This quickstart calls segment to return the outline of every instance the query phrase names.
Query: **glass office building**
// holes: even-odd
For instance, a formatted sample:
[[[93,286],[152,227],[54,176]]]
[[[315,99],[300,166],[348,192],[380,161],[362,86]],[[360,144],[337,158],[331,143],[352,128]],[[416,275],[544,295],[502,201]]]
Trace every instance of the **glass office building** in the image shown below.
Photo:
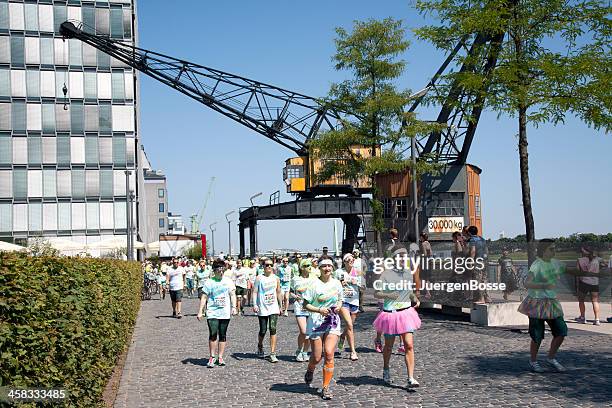
[[[27,238],[64,236],[79,243],[91,243],[117,235],[126,235],[126,169],[134,170],[138,167],[135,149],[139,144],[137,132],[137,91],[134,70],[76,39],[64,40],[59,34],[59,25],[66,20],[82,22],[85,30],[133,43],[136,35],[135,5],[133,0],[62,1],[54,0],[0,0],[0,239],[23,244]],[[129,187],[137,194],[136,176],[133,171]]]

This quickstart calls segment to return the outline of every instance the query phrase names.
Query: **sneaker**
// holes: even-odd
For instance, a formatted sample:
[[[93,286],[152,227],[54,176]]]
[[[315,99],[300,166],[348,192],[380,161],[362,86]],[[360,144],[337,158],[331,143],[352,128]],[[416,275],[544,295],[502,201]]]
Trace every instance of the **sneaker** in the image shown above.
[[[356,361],[358,360],[358,356],[356,352],[351,352],[350,356],[350,360],[352,361]]]
[[[304,362],[304,353],[300,352],[297,353],[295,358],[297,362]]]
[[[310,386],[313,380],[314,375],[314,371],[311,371],[307,370],[304,376],[304,380],[307,385]]]
[[[375,340],[375,348],[376,352],[381,353],[382,353],[382,342],[379,340]]]
[[[406,350],[405,351],[405,347],[403,343],[398,347],[397,352],[401,354],[405,354]]]
[[[593,325],[600,326],[601,324],[599,319],[595,319],[593,323]]]
[[[308,362],[310,357],[308,353],[309,352],[302,352],[302,357],[304,362]]]
[[[340,339],[338,343],[338,349],[340,352],[344,351],[345,345],[345,341],[341,339]]]
[[[541,373],[545,372],[545,371],[540,364],[536,361],[530,361],[530,367],[533,372],[537,373]]]
[[[266,357],[265,356],[265,355],[264,351],[262,347],[258,347],[257,353],[257,357],[262,358]]]
[[[183,318],[182,317],[182,314],[180,313],[178,313],[176,317],[179,319]]]
[[[216,364],[219,366],[225,366],[226,364],[223,358],[221,357],[219,357],[218,359],[217,357]]]
[[[214,357],[210,357],[208,361],[207,366],[209,368],[214,368],[215,366],[215,359]]]
[[[326,400],[330,400],[334,397],[333,396],[329,388],[330,387],[323,387],[322,390],[321,395],[322,399]]]
[[[176,312],[173,312],[172,317],[174,318],[178,317],[177,316]]]
[[[608,317],[607,320],[608,323],[612,323],[612,317]]]
[[[554,359],[547,359],[547,362],[551,365],[559,372],[566,372],[567,370],[564,366],[559,363],[558,360]]]
[[[387,368],[388,369],[383,369],[383,381],[387,384],[391,384],[392,382],[389,369]]]
[[[586,322],[586,321],[585,317],[581,316],[574,319],[577,323],[585,324]]]
[[[286,317],[288,317],[288,311],[285,311],[283,315]]]
[[[420,386],[420,385],[417,380],[412,377],[409,377],[407,383],[407,388],[416,388]]]
[[[277,363],[279,361],[275,353],[271,353],[269,357],[271,363]]]

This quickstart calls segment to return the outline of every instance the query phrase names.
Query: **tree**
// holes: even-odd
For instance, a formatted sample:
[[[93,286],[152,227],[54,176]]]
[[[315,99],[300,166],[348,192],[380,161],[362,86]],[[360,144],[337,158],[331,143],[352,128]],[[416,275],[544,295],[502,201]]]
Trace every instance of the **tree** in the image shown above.
[[[380,233],[384,228],[382,217],[382,203],[378,200],[374,180],[376,175],[388,172],[402,171],[412,166],[411,161],[403,157],[402,153],[409,144],[411,138],[440,129],[440,125],[419,121],[414,114],[403,112],[410,98],[409,90],[398,91],[394,83],[404,71],[405,62],[399,58],[409,47],[401,21],[388,18],[381,21],[371,19],[365,22],[355,21],[351,34],[342,28],[336,28],[336,52],[333,58],[336,70],[349,71],[353,78],[331,85],[327,103],[342,111],[351,114],[352,118],[345,121],[342,128],[320,134],[311,144],[312,155],[325,163],[315,177],[320,181],[328,180],[335,175],[355,181],[364,176],[370,178],[373,188],[372,204],[378,253],[382,253]],[[350,149],[355,145],[371,146],[371,154],[380,146],[381,156],[359,156]],[[419,174],[431,170],[431,166],[422,161],[417,168]]]
[[[609,88],[611,59],[609,40],[611,29],[609,16],[611,10],[607,2],[595,0],[570,1],[566,0],[502,0],[484,1],[462,0],[418,0],[416,6],[424,15],[432,14],[440,20],[439,24],[426,26],[416,30],[417,37],[432,42],[438,49],[449,50],[462,36],[480,33],[493,37],[498,34],[505,34],[502,40],[497,64],[489,76],[458,72],[452,73],[446,78],[461,81],[465,88],[477,92],[487,88],[485,105],[497,112],[518,118],[518,143],[522,197],[526,236],[529,245],[530,263],[534,258],[535,229],[532,209],[529,176],[527,125],[537,126],[544,123],[562,124],[568,114],[576,116],[590,126],[609,131],[612,123],[610,109],[612,99]],[[477,49],[474,58],[478,58],[482,51]]]

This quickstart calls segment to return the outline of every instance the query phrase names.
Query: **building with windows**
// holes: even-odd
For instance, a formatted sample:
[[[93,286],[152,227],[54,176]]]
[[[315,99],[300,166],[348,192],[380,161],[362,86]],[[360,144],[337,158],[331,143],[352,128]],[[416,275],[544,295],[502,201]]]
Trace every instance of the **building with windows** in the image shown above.
[[[168,202],[166,177],[161,171],[153,169],[142,145],[141,145],[139,162],[141,169],[139,180],[140,186],[139,191],[141,192],[138,205],[139,211],[139,238],[143,243],[148,244],[158,241],[160,236],[168,233],[169,224],[168,219]],[[146,255],[149,256],[154,254],[158,251],[147,251]]]
[[[175,214],[168,212],[168,229],[167,234],[174,235],[182,235],[186,234],[186,228],[182,216],[183,215]]]
[[[124,64],[76,39],[64,40],[59,34],[60,24],[67,20],[84,23],[82,29],[134,44],[137,31],[134,0],[89,1],[85,0],[40,0],[36,1],[0,0],[0,239],[22,243],[29,238],[42,236],[51,238],[61,236],[89,246],[99,240],[127,234],[127,185],[139,197],[135,171],[139,168],[134,148],[139,145],[137,129],[137,87],[135,72]],[[126,170],[131,170],[131,176],[127,179]],[[134,204],[134,221],[138,210]]]

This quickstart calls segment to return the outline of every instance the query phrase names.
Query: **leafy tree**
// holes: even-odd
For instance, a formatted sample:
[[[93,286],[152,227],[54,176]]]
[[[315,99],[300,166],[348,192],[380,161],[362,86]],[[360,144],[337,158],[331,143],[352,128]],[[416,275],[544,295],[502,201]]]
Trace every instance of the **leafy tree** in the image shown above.
[[[402,74],[405,68],[405,62],[399,58],[409,47],[401,21],[390,18],[382,20],[354,21],[352,32],[337,27],[336,52],[333,58],[336,70],[348,71],[351,75],[350,79],[332,85],[327,102],[342,111],[351,114],[352,119],[347,119],[342,129],[334,130],[319,135],[311,144],[313,156],[323,160],[323,165],[316,177],[320,181],[328,180],[335,175],[355,181],[364,176],[369,177],[375,187],[374,179],[377,174],[402,171],[411,167],[412,163],[404,157],[403,153],[409,144],[411,137],[427,134],[440,129],[440,125],[419,121],[414,114],[405,112],[405,108],[410,99],[410,90],[397,90],[394,83]],[[377,235],[378,254],[382,253],[380,233],[384,228],[382,217],[382,203],[376,199],[377,193],[374,186],[372,205],[374,212],[374,224]],[[373,152],[380,146],[382,152],[381,156],[366,157],[354,154],[350,148],[356,145],[371,146]],[[431,165],[419,162],[417,169],[419,174],[432,169]]]
[[[466,88],[478,92],[486,84],[490,85],[485,104],[498,113],[518,118],[518,143],[523,206],[527,241],[531,243],[536,239],[532,210],[529,177],[527,125],[537,126],[544,123],[562,124],[568,114],[576,116],[591,126],[609,131],[612,123],[610,112],[611,100],[610,87],[611,73],[610,34],[611,30],[609,2],[597,0],[501,0],[485,1],[463,0],[417,0],[416,7],[424,14],[439,18],[440,24],[426,26],[416,30],[417,37],[430,41],[439,49],[448,50],[463,36],[478,33],[493,36],[504,32],[497,65],[489,78],[475,74],[455,72],[449,76],[461,80]],[[533,247],[529,258],[533,260]]]

